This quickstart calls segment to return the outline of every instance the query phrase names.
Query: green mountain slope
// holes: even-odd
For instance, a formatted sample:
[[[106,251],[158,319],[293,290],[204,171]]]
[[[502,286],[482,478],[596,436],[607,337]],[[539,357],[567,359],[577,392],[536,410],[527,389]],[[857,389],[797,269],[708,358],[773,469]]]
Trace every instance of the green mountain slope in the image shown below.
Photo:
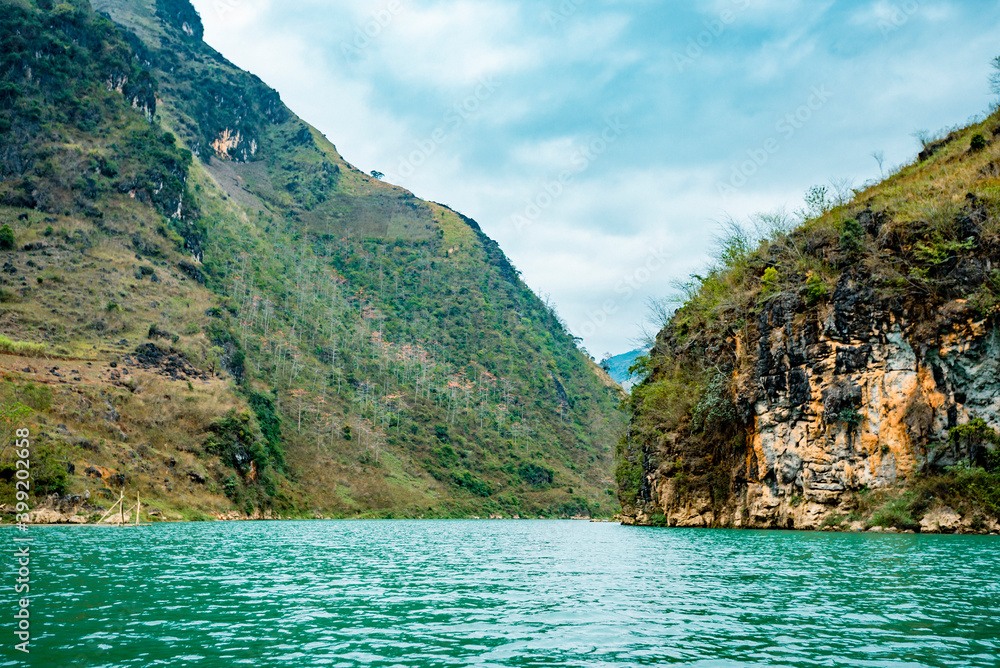
[[[35,492],[108,497],[138,492],[167,517],[238,512],[248,515],[411,516],[612,514],[618,505],[609,493],[612,444],[619,428],[617,388],[576,346],[556,315],[523,284],[503,253],[473,220],[356,171],[319,132],[295,116],[262,81],[230,64],[201,40],[201,22],[187,0],[98,0],[95,13],[85,2],[4,0],[0,25],[0,219],[10,227],[0,277],[0,366],[5,430],[24,422],[34,428]],[[12,452],[0,454],[0,502],[14,501]],[[23,343],[44,343],[44,356]],[[63,500],[64,512],[84,501]]]

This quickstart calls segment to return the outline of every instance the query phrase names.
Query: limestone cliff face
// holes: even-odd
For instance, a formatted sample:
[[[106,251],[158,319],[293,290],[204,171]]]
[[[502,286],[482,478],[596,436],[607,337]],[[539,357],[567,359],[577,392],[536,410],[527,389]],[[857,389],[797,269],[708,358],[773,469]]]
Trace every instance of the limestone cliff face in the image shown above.
[[[632,511],[633,518],[659,510],[675,526],[729,525],[751,527],[816,528],[829,513],[838,512],[846,491],[891,486],[921,469],[944,466],[982,455],[948,446],[948,429],[978,416],[993,425],[1000,424],[1000,329],[974,316],[961,299],[946,303],[936,315],[932,329],[879,302],[848,273],[844,276],[831,304],[811,314],[799,297],[774,300],[759,316],[755,372],[737,404],[747,424],[747,460],[738,462],[728,471],[731,480],[742,482],[733,496],[722,503],[707,489],[682,489],[674,472],[677,458],[693,460],[698,471],[699,442],[681,441],[665,445],[656,458],[666,463],[646,472],[650,498]]]
[[[648,388],[665,378],[677,386],[683,372],[665,370],[667,360],[717,374],[718,399],[712,399],[713,382],[701,383],[702,397],[674,424],[664,417],[643,435],[633,433],[635,461],[641,476],[634,502],[624,498],[624,522],[683,526],[816,529],[831,515],[848,516],[856,491],[897,486],[919,473],[943,469],[960,461],[984,465],[988,447],[949,444],[949,429],[978,418],[995,428],[1000,425],[1000,330],[996,317],[960,298],[916,297],[880,290],[881,282],[858,266],[847,265],[826,298],[808,303],[803,291],[787,290],[748,307],[750,317],[724,334],[684,331],[680,316],[658,335]],[[969,280],[960,260],[950,268],[957,282]],[[976,259],[979,275],[994,271],[993,261]],[[648,404],[639,404],[636,415],[650,424]],[[682,403],[684,391],[674,393],[673,404]]]

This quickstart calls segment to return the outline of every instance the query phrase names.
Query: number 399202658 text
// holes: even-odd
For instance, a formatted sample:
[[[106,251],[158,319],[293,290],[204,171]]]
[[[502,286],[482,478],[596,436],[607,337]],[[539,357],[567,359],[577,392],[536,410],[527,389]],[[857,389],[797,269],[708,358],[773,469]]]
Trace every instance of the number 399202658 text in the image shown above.
[[[15,453],[16,457],[15,469],[16,509],[16,521],[20,530],[26,530],[26,524],[30,522],[30,507],[28,502],[30,497],[30,433],[28,429],[16,429]]]

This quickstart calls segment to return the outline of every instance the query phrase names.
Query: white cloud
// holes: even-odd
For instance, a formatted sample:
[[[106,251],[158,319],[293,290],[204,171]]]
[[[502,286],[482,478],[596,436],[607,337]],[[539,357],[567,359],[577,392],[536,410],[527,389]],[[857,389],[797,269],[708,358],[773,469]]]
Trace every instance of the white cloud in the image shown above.
[[[536,66],[538,54],[519,39],[520,11],[516,4],[479,0],[460,0],[450,3],[440,3],[427,7],[412,5],[406,7],[388,29],[392,37],[378,43],[381,54],[396,76],[412,83],[449,88],[472,87],[484,78],[502,78],[518,71]]]
[[[933,24],[946,21],[954,16],[954,8],[948,3],[939,3],[917,0],[877,0],[854,11],[850,19],[851,25],[873,27],[891,32],[906,25],[913,18]]]
[[[289,107],[329,136],[347,160],[366,170],[378,169],[422,197],[446,203],[476,219],[498,241],[533,288],[552,295],[560,311],[594,354],[625,351],[644,313],[643,299],[669,292],[671,281],[703,268],[717,219],[781,207],[798,208],[805,188],[835,176],[855,176],[858,183],[879,173],[870,152],[885,148],[891,164],[913,157],[912,130],[957,124],[986,105],[988,61],[1000,51],[1000,8],[993,3],[919,2],[919,10],[885,37],[878,26],[901,1],[716,0],[710,3],[673,4],[644,0],[585,2],[556,26],[543,21],[544,9],[559,3],[516,0],[402,0],[387,21],[384,13],[394,0],[309,0],[278,4],[270,0],[217,0],[235,7],[220,14],[213,0],[195,0],[205,22],[208,43],[279,90]],[[721,198],[717,186],[746,154],[774,133],[777,119],[799,106],[815,83],[829,83],[836,95],[751,180],[729,198]],[[630,127],[545,207],[527,228],[517,229],[511,221],[570,162],[576,148],[600,132],[604,116],[620,110]],[[402,175],[400,165],[429,140],[454,106],[474,94],[483,77],[495,78],[499,87],[429,150],[417,168]],[[671,55],[686,47],[690,29],[703,30],[705,20],[739,7],[736,19],[685,72],[679,73]],[[615,291],[662,246],[667,260],[631,291]],[[342,45],[374,25],[359,57],[345,59]],[[616,310],[598,328],[595,316],[609,299]]]

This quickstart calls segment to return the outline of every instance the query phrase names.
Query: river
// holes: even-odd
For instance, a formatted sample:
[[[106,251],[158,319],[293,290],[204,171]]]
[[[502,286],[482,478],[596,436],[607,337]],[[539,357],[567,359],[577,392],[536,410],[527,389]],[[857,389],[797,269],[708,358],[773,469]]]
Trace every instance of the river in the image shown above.
[[[133,528],[31,527],[31,654],[27,665],[7,633],[1,665],[62,666],[606,666],[681,665],[705,667],[757,666],[1000,666],[1000,538],[979,536],[895,535],[659,529],[568,521],[317,521],[313,522],[182,523]],[[10,593],[6,626],[13,629],[14,595]]]

